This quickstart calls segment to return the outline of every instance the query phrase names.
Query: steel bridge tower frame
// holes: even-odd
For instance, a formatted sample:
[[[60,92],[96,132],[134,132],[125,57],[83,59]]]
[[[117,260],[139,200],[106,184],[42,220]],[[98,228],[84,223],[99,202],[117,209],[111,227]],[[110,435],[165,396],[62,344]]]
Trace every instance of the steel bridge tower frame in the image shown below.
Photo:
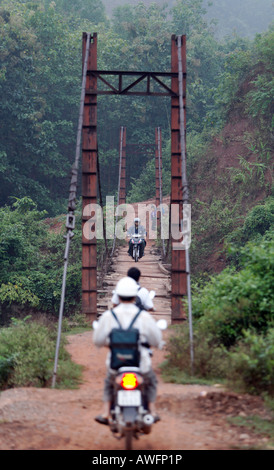
[[[101,71],[97,70],[97,33],[94,33],[91,38],[88,61],[84,108],[84,115],[82,133],[82,200],[83,212],[82,223],[84,224],[93,214],[87,214],[86,205],[97,203],[97,189],[98,185],[97,176],[98,153],[97,134],[97,95],[103,95],[171,96],[171,207],[175,204],[179,205],[181,217],[183,217],[183,202],[180,124],[179,83],[178,60],[178,47],[177,36],[173,35],[171,39],[171,72],[161,72]],[[82,311],[90,321],[96,318],[97,312],[97,246],[95,237],[88,241],[83,234],[82,239]],[[171,276],[171,308],[172,312],[171,319],[172,324],[181,322],[186,319],[182,298],[187,296],[187,279],[185,250],[181,249],[177,250],[172,249]],[[180,48],[183,67],[183,100],[185,117],[184,124],[186,133],[186,36],[181,36],[182,44]],[[142,81],[146,81],[146,91],[142,92],[133,90],[135,86]],[[108,75],[118,77],[118,86],[114,87],[107,79]],[[133,81],[130,85],[123,87],[123,76],[132,77]],[[150,85],[154,80],[161,88],[161,92],[154,92]],[[85,54],[87,33],[83,33],[83,59]],[[162,80],[162,76],[171,78],[171,87],[167,86]],[[108,89],[103,90],[98,89],[99,79]],[[181,223],[177,223],[177,229],[181,230]],[[172,239],[172,244],[181,241]],[[174,223],[171,218],[171,228]]]

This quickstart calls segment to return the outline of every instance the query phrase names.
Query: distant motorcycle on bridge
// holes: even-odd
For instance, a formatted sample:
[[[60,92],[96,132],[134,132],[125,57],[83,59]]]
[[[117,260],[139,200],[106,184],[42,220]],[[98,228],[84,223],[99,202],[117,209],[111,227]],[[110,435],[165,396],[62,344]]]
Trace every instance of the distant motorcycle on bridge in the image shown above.
[[[133,258],[135,262],[138,262],[141,257],[141,252],[142,246],[141,246],[144,242],[143,236],[139,234],[134,234],[133,238],[132,236],[129,242],[130,247],[129,250],[132,254],[132,258]]]

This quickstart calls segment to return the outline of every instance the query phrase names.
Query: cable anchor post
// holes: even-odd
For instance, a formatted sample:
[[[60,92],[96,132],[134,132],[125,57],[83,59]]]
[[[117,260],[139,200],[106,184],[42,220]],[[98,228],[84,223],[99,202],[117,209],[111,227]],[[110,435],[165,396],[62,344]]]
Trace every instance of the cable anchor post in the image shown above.
[[[183,98],[183,75],[182,50],[182,37],[178,36],[177,40],[178,52],[178,71],[179,93],[179,113],[180,131],[181,153],[182,177],[182,199],[183,205],[188,204],[189,198],[189,191],[187,179],[186,160],[185,123],[184,107]],[[190,266],[189,249],[186,245],[185,249],[186,259],[187,287],[188,305],[189,332],[190,342],[190,350],[191,370],[193,376],[194,370],[194,348],[193,337],[192,314],[191,280],[190,273]],[[183,226],[183,213],[182,215],[182,228]]]
[[[61,336],[62,322],[63,315],[64,309],[65,298],[66,282],[67,271],[69,254],[70,242],[74,235],[71,229],[69,228],[66,235],[63,236],[66,238],[66,244],[64,256],[64,267],[63,272],[62,287],[60,305],[59,311],[58,330],[56,346],[55,357],[54,368],[52,382],[52,388],[55,388],[56,382],[58,363]]]
[[[75,161],[72,167],[71,174],[71,179],[69,192],[68,211],[66,219],[66,225],[67,233],[63,236],[66,240],[66,245],[64,255],[64,263],[62,283],[61,297],[59,311],[58,330],[55,355],[53,376],[52,377],[52,388],[55,388],[56,382],[59,352],[60,346],[62,323],[62,319],[64,310],[65,298],[66,282],[70,244],[71,240],[74,235],[73,231],[75,227],[75,217],[74,212],[76,208],[76,199],[77,185],[79,161],[80,155],[81,131],[83,123],[84,101],[86,84],[87,70],[87,65],[91,38],[91,34],[87,33],[86,48],[84,65],[82,77],[82,83],[80,107],[79,114],[76,146],[75,157]]]

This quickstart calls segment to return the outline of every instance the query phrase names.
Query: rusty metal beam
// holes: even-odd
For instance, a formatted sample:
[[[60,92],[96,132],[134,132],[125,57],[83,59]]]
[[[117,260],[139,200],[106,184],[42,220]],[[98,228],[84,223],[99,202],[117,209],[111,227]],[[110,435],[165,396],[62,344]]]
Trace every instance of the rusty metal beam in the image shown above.
[[[178,96],[178,92],[174,92],[173,88],[164,83],[162,79],[166,78],[170,79],[178,77],[178,72],[149,72],[127,71],[105,71],[92,69],[88,69],[87,75],[95,77],[107,86],[107,90],[100,89],[97,87],[95,91],[94,87],[86,92],[90,94],[103,95],[123,95],[146,96]],[[140,91],[132,90],[141,82],[145,82],[145,91]],[[130,77],[134,80],[124,88],[123,86],[123,79],[126,77]],[[115,86],[109,82],[109,78],[115,75],[118,79],[118,84]],[[154,91],[152,87],[153,80],[160,87],[161,91]]]
[[[126,128],[124,127],[123,126],[120,130],[121,153],[121,163],[120,182],[120,186],[119,199],[118,203],[119,205],[127,203],[126,202]]]
[[[94,214],[87,212],[88,204],[97,204],[97,160],[98,156],[97,145],[97,94],[88,94],[87,90],[97,90],[97,77],[91,75],[87,75],[84,108],[84,112],[82,134],[82,207],[83,211],[82,222],[83,226]],[[96,237],[89,239],[85,237],[83,230],[82,239],[82,310],[90,322],[97,317],[97,248]],[[97,69],[97,34],[95,33],[91,38],[88,62],[88,69]],[[85,53],[85,47],[86,33],[83,33],[83,58]]]
[[[181,153],[180,128],[179,89],[179,85],[178,76],[172,76],[172,89],[176,95],[171,97],[171,206],[180,205],[180,214],[182,214],[182,176]],[[182,301],[187,295],[187,283],[186,262],[185,251],[172,249],[171,272],[171,295],[172,323],[179,323],[187,318]],[[178,52],[177,37],[173,34],[171,42],[171,70],[174,74],[178,72]],[[186,70],[186,37],[182,35],[182,45],[181,50],[183,70]],[[185,113],[186,81],[186,73],[184,73],[183,82],[184,111]],[[182,227],[176,221],[177,227],[172,227],[180,230]],[[171,239],[172,243],[179,241]],[[171,229],[173,222],[171,218]]]

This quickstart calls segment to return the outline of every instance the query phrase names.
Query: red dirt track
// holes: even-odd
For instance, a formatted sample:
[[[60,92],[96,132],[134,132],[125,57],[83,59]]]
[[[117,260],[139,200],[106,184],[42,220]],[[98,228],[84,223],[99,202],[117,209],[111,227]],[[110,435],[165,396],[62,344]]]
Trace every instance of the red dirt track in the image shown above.
[[[97,349],[92,343],[92,331],[70,336],[68,349],[74,361],[84,366],[83,382],[78,390],[61,390],[26,388],[13,389],[2,392],[0,398],[0,450],[117,450],[125,448],[123,440],[119,441],[112,436],[108,427],[95,423],[94,418],[101,410],[101,400],[105,368],[106,349]],[[162,420],[153,426],[152,433],[134,441],[134,450],[193,450],[245,448],[255,446],[266,446],[267,439],[255,435],[244,429],[229,425],[226,419],[227,415],[243,413],[248,414],[265,413],[260,399],[242,396],[235,399],[235,394],[222,393],[217,387],[190,385],[164,384],[160,378],[158,364],[163,362],[165,351],[154,351],[154,367],[159,379],[157,406]],[[207,392],[207,396],[202,397],[200,392]],[[165,336],[171,333],[167,330]],[[229,403],[233,403],[231,410]]]

